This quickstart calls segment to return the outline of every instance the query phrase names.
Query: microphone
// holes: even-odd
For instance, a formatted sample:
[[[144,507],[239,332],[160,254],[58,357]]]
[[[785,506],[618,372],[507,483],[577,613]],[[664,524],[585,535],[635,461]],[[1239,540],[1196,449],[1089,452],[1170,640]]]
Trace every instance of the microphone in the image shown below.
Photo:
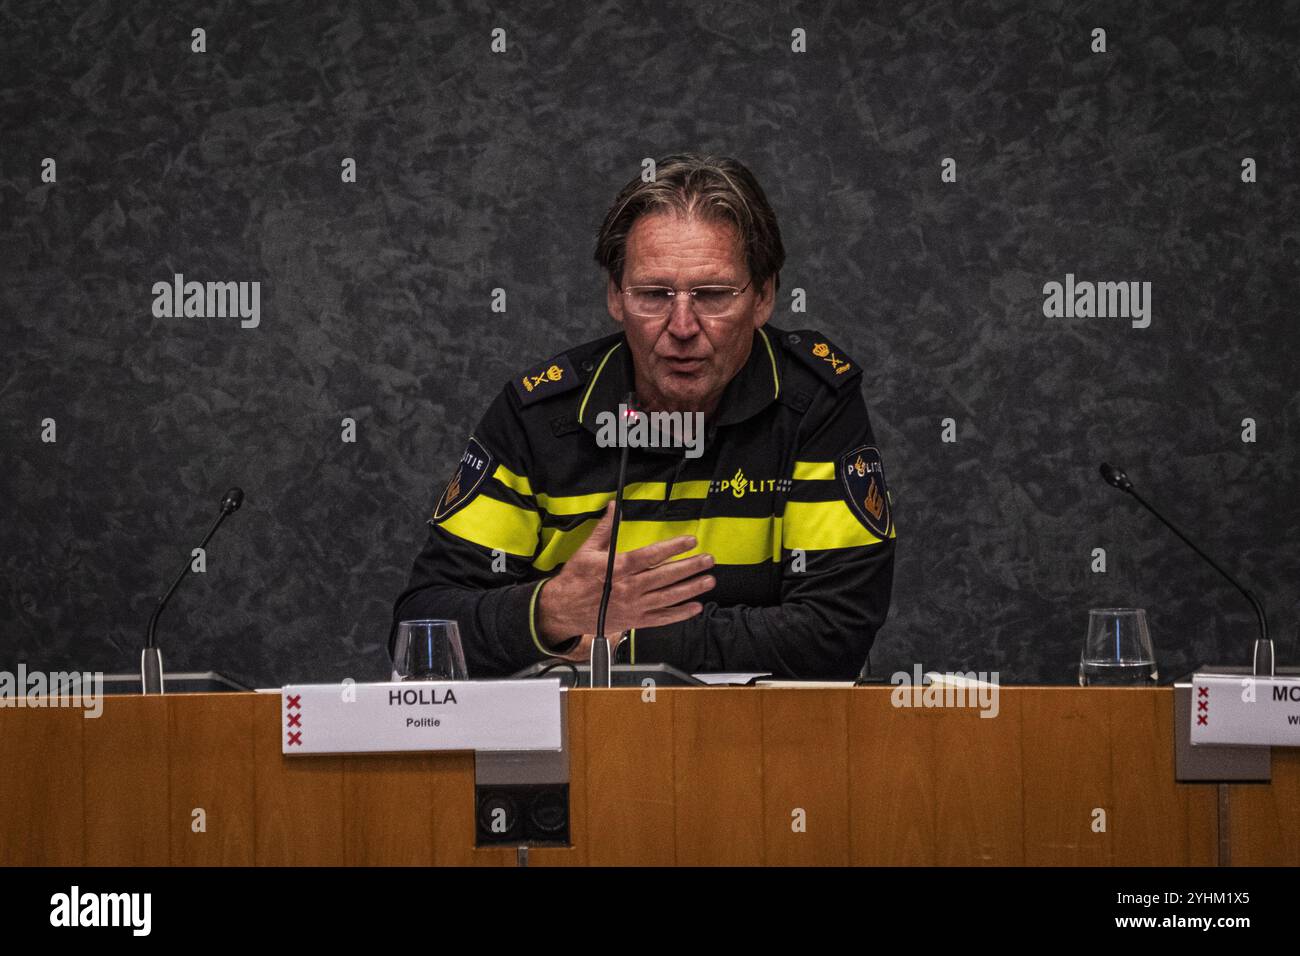
[[[145,646],[142,652],[141,664],[142,694],[164,694],[164,684],[161,654],[156,644],[156,626],[161,613],[191,568],[191,559],[187,559],[185,565],[168,590],[159,600],[150,618],[147,629]],[[235,486],[227,491],[220,504],[220,512],[199,546],[200,550],[205,548],[225,518],[239,509],[244,499],[243,490]]]
[[[624,440],[621,452],[615,498],[615,507],[610,536],[606,570],[598,612],[595,638],[593,642],[590,661],[591,688],[609,688],[612,681],[612,656],[617,647],[617,642],[612,646],[605,632],[605,623],[612,587],[618,533],[620,524],[629,448],[629,443]],[[635,392],[629,392],[623,401],[629,418],[640,413],[635,406]]]
[[[1154,515],[1231,584],[1252,604],[1258,618],[1259,636],[1254,644],[1253,673],[1256,677],[1274,677],[1274,657],[1273,644],[1268,635],[1267,621],[1263,605],[1257,597],[1239,583],[1137,493],[1131,481],[1123,471],[1107,463],[1101,463],[1100,473],[1108,484],[1133,496],[1140,504]]]

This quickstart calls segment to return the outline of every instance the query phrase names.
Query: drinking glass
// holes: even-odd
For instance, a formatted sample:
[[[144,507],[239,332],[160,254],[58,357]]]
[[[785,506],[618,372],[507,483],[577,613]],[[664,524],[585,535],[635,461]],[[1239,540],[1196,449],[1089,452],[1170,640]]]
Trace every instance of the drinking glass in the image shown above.
[[[1079,685],[1152,685],[1159,677],[1144,608],[1100,608],[1090,610],[1088,628],[1080,662]]]
[[[468,677],[457,622],[449,620],[415,620],[399,622],[393,657],[392,681],[415,681],[466,680]]]

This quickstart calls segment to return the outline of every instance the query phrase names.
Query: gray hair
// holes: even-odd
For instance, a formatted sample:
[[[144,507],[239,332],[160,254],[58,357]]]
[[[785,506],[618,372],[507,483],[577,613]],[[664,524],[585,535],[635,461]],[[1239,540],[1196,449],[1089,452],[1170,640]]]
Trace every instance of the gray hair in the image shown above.
[[[737,230],[756,292],[771,277],[775,277],[775,288],[779,289],[779,272],[786,259],[776,216],[755,176],[741,162],[728,157],[687,153],[668,155],[656,161],[656,179],[645,183],[639,174],[626,184],[612,204],[599,231],[594,259],[621,288],[625,260],[627,237],[636,220],[643,215],[671,211],[684,216],[696,215],[711,221],[730,223]]]

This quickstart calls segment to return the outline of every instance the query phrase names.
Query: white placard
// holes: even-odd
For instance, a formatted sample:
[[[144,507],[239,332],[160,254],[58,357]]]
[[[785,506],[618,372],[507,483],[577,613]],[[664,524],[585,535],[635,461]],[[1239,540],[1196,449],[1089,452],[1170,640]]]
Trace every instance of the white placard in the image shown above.
[[[1203,674],[1194,674],[1192,680],[1191,744],[1300,746],[1300,677],[1261,677]]]
[[[287,685],[282,688],[282,752],[287,755],[427,751],[499,751],[558,750],[562,747],[559,679],[484,681],[351,683],[337,684]]]

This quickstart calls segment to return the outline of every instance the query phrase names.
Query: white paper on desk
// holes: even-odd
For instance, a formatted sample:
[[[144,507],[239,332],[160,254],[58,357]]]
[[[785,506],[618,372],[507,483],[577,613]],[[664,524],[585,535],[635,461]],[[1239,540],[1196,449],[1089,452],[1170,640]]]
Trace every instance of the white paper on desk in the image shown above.
[[[1000,685],[996,683],[975,677],[967,677],[960,673],[932,672],[924,674],[933,683],[973,689],[980,688],[996,688]]]
[[[736,673],[699,673],[691,675],[704,683],[710,685],[744,685],[757,678],[770,676],[770,672],[764,672],[748,673],[738,672]]]

